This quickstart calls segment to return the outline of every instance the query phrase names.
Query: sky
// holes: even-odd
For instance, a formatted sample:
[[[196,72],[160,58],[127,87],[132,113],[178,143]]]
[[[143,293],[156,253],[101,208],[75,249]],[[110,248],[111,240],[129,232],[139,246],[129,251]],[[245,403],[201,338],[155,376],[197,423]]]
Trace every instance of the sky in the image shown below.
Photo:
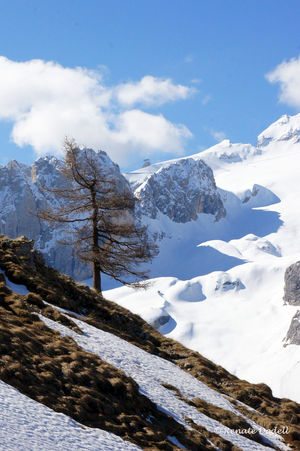
[[[300,109],[300,41],[299,24],[300,0],[85,0],[14,0],[1,3],[0,30],[0,165],[14,159],[28,163],[45,154],[62,155],[64,137],[74,138],[80,144],[104,150],[125,170],[140,168],[146,158],[154,162],[199,152],[226,138],[234,142],[256,143],[257,135],[283,114],[297,114]]]

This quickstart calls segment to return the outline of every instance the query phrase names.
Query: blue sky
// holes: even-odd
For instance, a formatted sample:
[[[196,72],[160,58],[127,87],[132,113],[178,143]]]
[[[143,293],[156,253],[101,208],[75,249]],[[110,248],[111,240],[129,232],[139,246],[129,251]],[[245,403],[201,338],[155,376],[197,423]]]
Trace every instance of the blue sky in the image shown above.
[[[0,65],[0,165],[14,158],[29,163],[39,154],[60,152],[63,136],[72,134],[78,142],[104,149],[124,168],[138,168],[146,156],[155,161],[196,152],[215,144],[225,136],[233,142],[250,142],[254,144],[259,133],[283,114],[296,114],[300,107],[300,69],[299,1],[257,0],[59,0],[15,0],[11,2],[1,2],[0,35],[2,61]],[[30,64],[35,59],[42,60],[37,64]]]

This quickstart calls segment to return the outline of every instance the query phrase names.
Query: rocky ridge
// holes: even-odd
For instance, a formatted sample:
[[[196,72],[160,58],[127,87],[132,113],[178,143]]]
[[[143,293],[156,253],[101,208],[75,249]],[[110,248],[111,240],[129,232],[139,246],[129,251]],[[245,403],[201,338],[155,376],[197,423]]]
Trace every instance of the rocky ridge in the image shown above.
[[[62,171],[63,163],[54,157],[41,157],[30,166],[13,161],[4,167],[0,167],[0,232],[13,238],[22,235],[35,240],[35,247],[42,252],[47,262],[64,273],[70,275],[78,280],[87,279],[91,274],[90,268],[78,262],[71,247],[59,245],[56,241],[63,237],[65,227],[62,225],[52,226],[39,219],[36,215],[39,211],[59,205],[60,200],[53,192],[42,190],[43,186],[50,189],[57,188],[62,188],[68,183]],[[221,197],[216,186],[212,170],[201,160],[183,159],[162,168],[152,174],[143,182],[134,187],[134,193],[138,200],[136,211],[139,217],[149,217],[155,220],[159,213],[165,215],[175,222],[184,223],[196,220],[201,213],[214,215],[216,221],[220,220],[226,213]],[[96,153],[103,172],[117,182],[118,190],[130,190],[129,184],[125,177],[121,174],[118,166],[112,162],[105,152]]]
[[[135,185],[135,194],[139,201],[138,209],[141,214],[148,216],[153,219],[157,218],[159,212],[167,216],[173,221],[177,223],[185,223],[197,219],[199,213],[211,214],[215,215],[216,222],[226,215],[226,211],[222,202],[220,195],[217,190],[212,170],[204,161],[189,158],[174,161],[174,162],[160,168],[155,172],[151,174],[138,186]]]
[[[44,209],[59,205],[61,201],[54,192],[42,190],[43,186],[47,189],[63,188],[69,183],[62,171],[63,162],[55,158],[46,156],[38,159],[30,166],[13,161],[0,168],[0,233],[5,234],[13,238],[22,235],[34,240],[36,248],[42,252],[47,262],[55,268],[78,279],[88,278],[91,273],[91,269],[78,261],[75,257],[71,246],[63,246],[56,243],[60,239],[64,236],[65,225],[53,226],[38,218],[37,213]],[[119,190],[130,190],[128,183],[121,173],[118,166],[112,162],[105,152],[95,152],[99,162],[105,173],[115,179]]]
[[[299,124],[300,114],[292,116],[286,115],[281,116],[277,121],[272,124],[266,129],[258,136],[258,147],[262,147],[266,146],[272,142],[279,142],[290,141],[291,143],[295,143],[299,142],[300,138],[300,129]]]
[[[285,273],[285,277],[284,296],[283,298],[285,303],[294,306],[300,306],[300,260],[288,267]],[[286,345],[289,344],[300,345],[300,310],[297,310],[292,319],[291,323],[284,341]]]
[[[285,273],[285,277],[284,298],[285,303],[296,306],[300,306],[300,260],[288,267]]]

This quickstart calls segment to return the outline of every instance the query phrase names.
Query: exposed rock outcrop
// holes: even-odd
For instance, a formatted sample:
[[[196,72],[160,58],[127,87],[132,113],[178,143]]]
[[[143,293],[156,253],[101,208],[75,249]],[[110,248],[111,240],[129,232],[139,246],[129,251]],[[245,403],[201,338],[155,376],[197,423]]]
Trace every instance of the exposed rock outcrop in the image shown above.
[[[0,233],[13,238],[23,235],[35,241],[35,247],[42,252],[48,264],[73,277],[80,280],[85,279],[91,276],[91,269],[76,259],[72,247],[59,245],[57,241],[63,238],[66,228],[64,224],[53,226],[39,219],[37,213],[45,209],[59,206],[62,201],[51,189],[68,187],[69,182],[63,172],[63,162],[53,157],[41,157],[30,166],[13,161],[4,167],[0,167]],[[222,200],[216,186],[212,170],[203,161],[186,158],[162,167],[147,177],[135,190],[135,195],[140,201],[136,209],[137,215],[156,218],[159,212],[168,216],[173,222],[184,223],[197,219],[199,213],[211,214],[218,220],[226,215]],[[117,189],[121,192],[131,191],[129,183],[121,173],[118,166],[112,162],[105,152],[100,151],[95,153],[105,177],[112,177],[116,182]],[[44,190],[43,186],[50,190]]]
[[[31,167],[13,160],[4,167],[0,167],[0,233],[13,238],[22,235],[34,240],[36,248],[42,252],[48,264],[77,279],[84,279],[90,277],[91,269],[77,260],[71,246],[64,246],[57,244],[57,240],[61,239],[64,235],[66,227],[62,225],[53,226],[39,219],[36,214],[44,209],[58,206],[63,200],[59,199],[54,192],[42,190],[43,186],[50,189],[57,188],[63,188],[70,183],[62,172],[63,164],[60,160],[52,157],[42,157],[35,161]],[[120,172],[119,167],[111,161],[105,152],[100,151],[95,153],[106,176],[114,178],[119,191],[130,190],[129,184]]]
[[[253,208],[271,205],[281,201],[271,190],[270,190],[263,186],[254,183],[252,190],[247,190],[239,194],[239,196],[243,204],[247,204],[247,207]]]
[[[300,138],[300,133],[299,120],[300,116],[299,114],[292,116],[286,115],[281,116],[277,121],[272,124],[266,129],[258,136],[258,146],[262,147],[266,146],[272,142],[289,141],[295,143],[299,142]]]
[[[284,299],[285,303],[296,306],[300,306],[300,260],[294,264],[290,265],[287,269],[285,273]],[[284,340],[285,346],[291,344],[300,345],[300,310],[298,310],[293,317],[289,328],[286,336]]]
[[[288,344],[300,345],[300,310],[297,310],[297,311],[293,318],[292,319],[290,326],[284,341]]]
[[[145,181],[134,191],[140,202],[139,208],[141,212],[155,220],[159,212],[167,216],[173,221],[179,223],[185,223],[196,219],[199,213],[213,214],[217,221],[225,216],[226,212],[222,201],[216,186],[212,170],[205,162],[191,158],[181,159],[160,168],[155,172],[147,177]]]
[[[238,291],[245,288],[244,284],[242,283],[240,279],[236,279],[232,280],[232,279],[228,273],[224,273],[217,281],[215,289],[215,291],[224,292],[228,292],[226,291],[233,290]]]
[[[300,306],[300,261],[288,267],[285,273],[285,277],[284,298],[283,298],[285,302],[291,305]]]

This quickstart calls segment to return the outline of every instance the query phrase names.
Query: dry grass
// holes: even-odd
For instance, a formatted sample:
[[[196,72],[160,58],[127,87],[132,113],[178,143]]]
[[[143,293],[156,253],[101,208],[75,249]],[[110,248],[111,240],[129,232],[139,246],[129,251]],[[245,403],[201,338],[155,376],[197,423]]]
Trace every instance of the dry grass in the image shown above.
[[[86,426],[95,427],[110,431],[137,444],[145,449],[170,450],[177,449],[167,440],[167,435],[175,435],[189,450],[211,449],[204,438],[198,433],[188,432],[172,418],[159,411],[150,400],[139,393],[138,386],[133,380],[95,355],[84,351],[69,337],[62,337],[59,333],[47,328],[35,313],[31,313],[24,305],[25,301],[22,297],[6,290],[0,296],[0,379],[16,388],[33,399],[57,411],[68,415]],[[152,422],[145,420],[151,414]]]
[[[202,435],[205,435],[212,444],[218,449],[224,451],[243,451],[242,449],[235,445],[234,445],[229,441],[223,438],[212,432],[207,431],[204,427],[201,426],[196,424],[192,419],[186,418],[186,422],[192,427],[196,430]]]
[[[220,422],[223,426],[238,432],[243,430],[243,436],[251,440],[253,440],[263,445],[265,445],[258,432],[254,433],[244,433],[244,431],[252,430],[252,427],[246,420],[230,411],[223,409],[207,402],[199,398],[191,399],[183,398],[177,388],[169,384],[163,383],[162,385],[170,390],[174,391],[177,397],[186,403],[192,406],[205,415]],[[206,438],[209,438],[218,448],[226,450],[236,449],[232,443],[228,443],[228,441],[223,439],[216,434],[212,434]]]
[[[295,449],[300,449],[300,406],[293,401],[273,397],[270,388],[263,384],[251,384],[232,375],[224,369],[205,358],[196,352],[188,349],[179,343],[163,336],[137,316],[118,305],[104,299],[91,289],[82,285],[77,284],[70,278],[47,266],[39,254],[28,249],[29,242],[24,239],[16,240],[10,240],[5,237],[0,238],[0,266],[12,281],[26,285],[31,292],[20,306],[12,306],[15,313],[19,311],[26,315],[25,305],[30,306],[31,311],[42,311],[57,321],[62,321],[55,312],[42,305],[43,299],[52,304],[83,314],[88,317],[87,322],[98,328],[115,334],[122,338],[151,353],[159,356],[174,363],[212,388],[248,405],[257,411],[251,411],[237,404],[238,408],[260,425],[269,428],[280,425],[289,427],[290,433],[283,438]],[[220,415],[220,412],[213,411],[206,406],[201,405],[201,409],[208,409],[208,415]],[[66,354],[66,359],[71,359],[70,364],[83,365],[79,361]],[[0,296],[7,296],[7,288],[0,284]],[[66,325],[72,328],[77,325],[73,324]],[[117,429],[123,428],[119,424]],[[82,378],[87,377],[80,373]],[[35,320],[37,327],[39,322]],[[230,422],[234,419],[226,419]],[[203,443],[204,449],[207,444]]]

